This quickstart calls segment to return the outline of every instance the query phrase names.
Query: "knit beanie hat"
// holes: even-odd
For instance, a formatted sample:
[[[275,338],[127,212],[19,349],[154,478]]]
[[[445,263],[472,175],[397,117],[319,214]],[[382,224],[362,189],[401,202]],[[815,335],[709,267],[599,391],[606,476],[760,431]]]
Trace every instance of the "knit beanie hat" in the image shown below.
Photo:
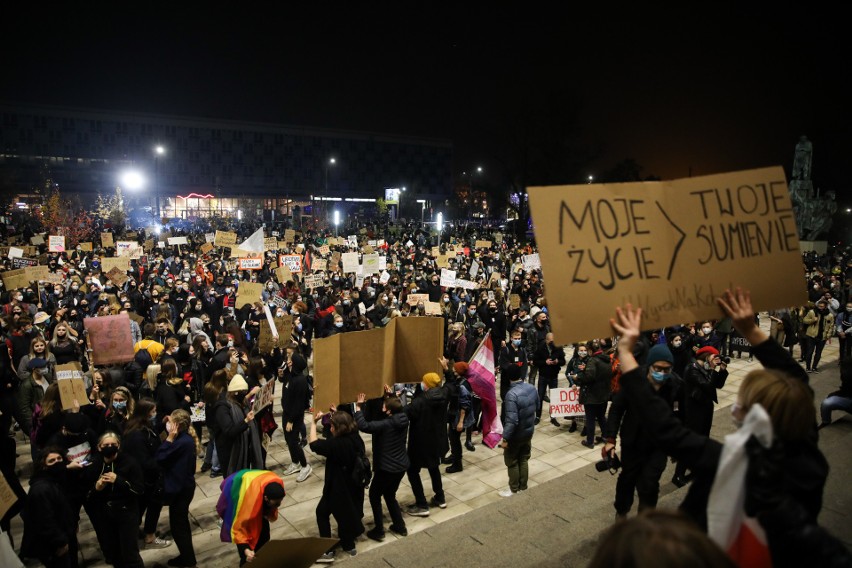
[[[667,362],[673,364],[674,362],[672,353],[666,345],[662,344],[656,344],[648,351],[647,360],[647,365],[649,366],[661,361]]]
[[[463,377],[467,375],[469,368],[468,363],[461,361],[455,363],[453,367],[454,372],[458,375]]]
[[[230,381],[227,388],[227,392],[233,392],[248,391],[248,385],[243,376],[236,373]]]
[[[437,373],[432,372],[424,374],[422,381],[426,386],[428,388],[434,388],[440,386],[441,382],[441,377]]]

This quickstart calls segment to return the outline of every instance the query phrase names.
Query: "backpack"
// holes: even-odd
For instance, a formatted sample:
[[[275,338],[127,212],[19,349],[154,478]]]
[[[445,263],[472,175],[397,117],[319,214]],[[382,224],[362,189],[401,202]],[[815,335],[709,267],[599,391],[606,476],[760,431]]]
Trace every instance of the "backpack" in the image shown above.
[[[359,449],[351,471],[350,476],[353,486],[359,489],[364,489],[368,488],[371,482],[373,474],[371,464],[364,451]]]

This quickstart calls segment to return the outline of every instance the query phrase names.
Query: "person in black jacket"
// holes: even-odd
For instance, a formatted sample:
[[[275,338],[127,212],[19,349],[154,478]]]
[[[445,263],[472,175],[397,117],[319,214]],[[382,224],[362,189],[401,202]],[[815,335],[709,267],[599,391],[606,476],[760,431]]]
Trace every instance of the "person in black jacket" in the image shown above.
[[[410,463],[406,448],[406,438],[409,422],[399,398],[388,392],[383,399],[382,412],[386,415],[382,420],[367,421],[361,408],[366,403],[366,394],[359,393],[356,403],[356,412],[354,417],[359,430],[363,432],[372,434],[373,462],[374,475],[369,492],[369,498],[374,520],[374,528],[365,534],[370,538],[377,541],[384,541],[385,533],[381,501],[384,497],[392,522],[389,529],[397,535],[407,536],[407,530],[400,506],[396,498],[396,493]]]
[[[297,353],[293,353],[287,361],[288,379],[285,389],[282,393],[282,420],[285,425],[284,434],[291,460],[290,466],[284,470],[283,475],[289,475],[299,472],[297,482],[305,481],[313,469],[308,463],[300,439],[301,427],[304,423],[304,413],[308,406],[309,396],[308,381],[305,371],[307,363],[304,357]]]
[[[405,412],[410,421],[408,449],[410,464],[407,475],[416,502],[408,507],[406,512],[413,516],[429,517],[429,506],[446,508],[445,498],[440,471],[440,459],[446,453],[447,439],[445,433],[446,415],[448,404],[448,394],[445,388],[441,388],[441,377],[436,373],[425,373],[411,403],[405,407]],[[427,503],[420,472],[424,467],[428,470],[435,496]]]
[[[577,375],[575,381],[580,387],[579,402],[584,405],[585,413],[585,431],[586,439],[581,441],[581,444],[588,448],[593,448],[596,441],[602,441],[607,429],[606,424],[606,408],[611,392],[612,366],[609,354],[603,351],[598,344],[598,351],[592,354]],[[600,425],[602,436],[595,439],[595,422]]]
[[[47,447],[34,463],[34,474],[30,482],[30,489],[22,515],[24,522],[24,531],[21,553],[23,557],[38,558],[47,568],[76,567],[78,546],[76,534],[77,522],[71,506],[66,497],[66,471],[69,466],[61,449],[57,447]]]
[[[748,446],[749,463],[746,479],[745,511],[757,520],[766,532],[773,566],[789,566],[807,563],[822,565],[813,555],[829,550],[834,553],[844,547],[827,546],[835,541],[817,526],[828,469],[827,461],[817,445],[816,416],[807,374],[785,349],[772,340],[756,325],[749,292],[737,288],[735,292],[728,290],[717,301],[725,314],[732,318],[735,330],[752,345],[752,352],[765,368],[750,372],[742,382],[732,414],[735,421],[743,422],[753,405],[761,405],[769,416],[773,432],[773,446],[767,449],[750,442]],[[680,508],[702,528],[707,529],[707,507],[723,448],[722,443],[696,433],[682,425],[644,385],[637,364],[629,352],[641,327],[641,311],[628,306],[616,310],[616,318],[610,320],[614,332],[621,336],[619,351],[622,367],[622,391],[636,409],[646,427],[647,436],[657,447],[685,463],[694,472],[695,478]]]
[[[108,431],[100,436],[97,447],[98,452],[93,455],[91,463],[84,470],[84,477],[90,488],[88,512],[106,562],[118,566],[133,568],[142,568],[144,565],[139,554],[138,535],[139,516],[138,507],[139,496],[144,492],[144,480],[142,470],[136,461],[120,452],[120,436],[113,431]]]
[[[622,468],[617,481],[614,505],[617,519],[625,519],[631,508],[634,500],[634,490],[639,496],[639,511],[656,507],[659,494],[659,480],[666,466],[666,455],[651,442],[645,430],[645,425],[637,409],[629,401],[623,390],[619,390],[613,399],[607,419],[606,443],[602,451],[603,455],[610,454],[614,448],[617,435],[621,434],[621,460]],[[672,375],[673,357],[667,346],[658,343],[649,350],[646,357],[646,365],[641,372],[655,395],[664,400],[669,412],[673,409],[675,400],[679,397],[679,380]],[[619,342],[619,354],[623,350]]]
[[[558,376],[560,368],[566,364],[564,347],[554,345],[554,336],[549,332],[545,335],[545,339],[536,349],[533,356],[534,365],[538,368],[538,401],[536,409],[536,424],[539,422],[542,414],[543,404],[547,394],[547,389],[555,389],[558,384]],[[553,425],[559,427],[559,421],[552,416],[550,420]]]

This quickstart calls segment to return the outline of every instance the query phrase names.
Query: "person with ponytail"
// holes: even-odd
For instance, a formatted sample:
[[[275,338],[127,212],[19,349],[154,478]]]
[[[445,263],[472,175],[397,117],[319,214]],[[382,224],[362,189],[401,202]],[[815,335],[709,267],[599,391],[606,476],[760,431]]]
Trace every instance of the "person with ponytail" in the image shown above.
[[[169,522],[173,539],[178,548],[179,556],[168,561],[168,566],[187,567],[196,567],[196,559],[192,541],[191,529],[189,519],[189,507],[195,492],[196,457],[200,449],[200,443],[194,430],[191,426],[190,414],[186,410],[176,409],[166,419],[166,438],[157,450],[157,459],[164,472],[165,503],[169,505]]]

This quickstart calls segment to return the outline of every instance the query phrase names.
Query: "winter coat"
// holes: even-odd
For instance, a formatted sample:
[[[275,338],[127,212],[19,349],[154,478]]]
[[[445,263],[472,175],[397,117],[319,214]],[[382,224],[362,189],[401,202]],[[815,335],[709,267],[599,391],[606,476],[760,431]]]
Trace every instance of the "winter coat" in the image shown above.
[[[407,470],[410,464],[409,456],[406,450],[406,438],[409,425],[409,418],[403,411],[380,420],[367,421],[360,409],[355,412],[355,420],[359,430],[373,435],[372,448],[374,469],[392,473],[399,473]]]
[[[76,540],[77,519],[67,499],[64,486],[46,471],[35,474],[30,483],[30,487],[22,517],[24,521],[24,532],[21,551],[25,557],[45,559],[52,557],[56,550]]]
[[[608,354],[604,353],[600,353],[588,358],[584,369],[578,371],[575,381],[581,387],[580,391],[579,402],[582,404],[605,404],[609,400],[612,371],[611,361]]]
[[[431,388],[424,392],[418,387],[412,402],[405,407],[405,413],[410,420],[408,450],[408,454],[413,466],[422,468],[437,467],[443,454],[446,443],[446,414],[448,403],[448,393],[446,388],[439,387]]]
[[[812,309],[804,317],[803,322],[807,327],[805,332],[806,336],[813,339],[828,340],[834,335],[835,330],[834,319],[834,315],[829,312],[822,314]],[[822,319],[822,333],[820,336],[820,320]]]
[[[505,413],[505,421],[503,433],[503,439],[509,441],[531,439],[535,426],[536,410],[538,403],[538,392],[534,386],[523,381],[517,381],[512,383],[510,388],[503,402]]]

